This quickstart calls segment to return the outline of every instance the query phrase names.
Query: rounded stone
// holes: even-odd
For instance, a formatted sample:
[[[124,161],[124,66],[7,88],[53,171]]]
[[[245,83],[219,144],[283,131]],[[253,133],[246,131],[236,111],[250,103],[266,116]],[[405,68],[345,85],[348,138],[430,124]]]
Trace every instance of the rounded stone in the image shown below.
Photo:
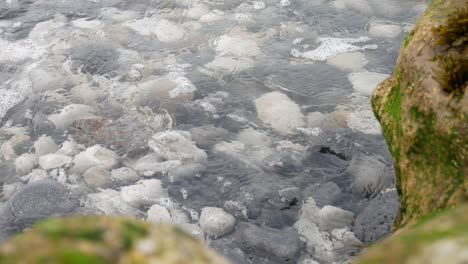
[[[234,229],[235,223],[235,218],[220,208],[212,207],[205,207],[202,211],[200,217],[200,225],[203,231],[210,236],[217,238],[229,233]]]
[[[57,145],[51,137],[45,136],[41,136],[34,144],[35,152],[36,156],[42,156],[48,154],[54,153],[58,150],[58,146]]]
[[[138,181],[140,178],[140,177],[136,171],[130,168],[126,167],[122,167],[117,169],[112,170],[111,175],[112,179],[117,182],[130,183]]]
[[[264,95],[254,101],[257,112],[258,118],[265,123],[270,125],[273,129],[281,134],[286,135],[294,133],[297,128],[305,125],[305,118],[301,111],[300,107],[285,94],[278,92],[272,92]]]
[[[0,246],[0,263],[27,263],[34,264],[43,263],[44,257],[50,263],[153,263],[176,264],[184,263],[199,264],[227,264],[227,261],[206,247],[198,240],[193,238],[186,232],[179,227],[168,225],[153,225],[140,221],[121,217],[99,216],[73,216],[75,217],[48,219],[22,234],[21,238],[12,240]]]
[[[24,154],[15,159],[16,172],[22,175],[25,175],[32,171],[37,165],[38,161],[36,156],[31,154]]]
[[[172,222],[171,216],[168,210],[163,206],[157,204],[153,204],[147,212],[147,216],[146,220],[152,223],[168,223]]]
[[[74,166],[71,171],[74,173],[78,173],[80,174],[84,172],[88,169],[94,166],[101,166],[107,169],[111,169],[113,167],[117,164],[117,158],[116,154],[112,151],[98,145],[96,145],[89,148],[75,156],[73,160]]]
[[[42,169],[47,170],[55,169],[71,163],[72,159],[71,157],[63,155],[57,154],[48,154],[43,156],[39,157],[39,164]]]
[[[102,167],[96,166],[97,167],[92,167],[85,171],[84,175],[83,173],[83,178],[86,183],[91,187],[100,188],[108,188],[112,185],[112,181],[111,174],[109,171]]]
[[[160,180],[154,179],[148,180],[142,180],[138,182],[134,185],[123,187],[121,190],[121,196],[124,201],[131,205],[136,207],[145,206],[149,206],[154,204],[162,198],[167,197],[166,191],[163,188]]]

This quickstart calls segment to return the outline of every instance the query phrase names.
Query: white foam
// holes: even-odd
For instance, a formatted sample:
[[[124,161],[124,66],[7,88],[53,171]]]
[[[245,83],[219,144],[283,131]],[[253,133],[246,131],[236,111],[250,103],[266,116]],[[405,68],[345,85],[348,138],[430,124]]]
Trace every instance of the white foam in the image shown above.
[[[182,94],[192,93],[196,91],[197,89],[193,83],[187,78],[183,76],[178,76],[173,79],[173,80],[176,84],[175,88],[169,91],[169,97],[172,98],[176,98],[180,96]],[[171,76],[170,73],[169,76]]]
[[[305,128],[299,127],[301,128],[297,128],[298,131],[310,136],[319,136],[322,131],[319,127],[311,128]]]
[[[347,123],[350,128],[354,130],[360,131],[367,134],[377,135],[381,134],[381,128],[379,123],[376,119],[372,111],[370,110],[361,110],[363,111],[358,111],[350,113],[347,119]]]
[[[28,80],[23,80],[16,82],[11,85],[10,89],[0,89],[0,120],[6,115],[7,111],[21,102],[30,94],[32,93],[32,83]]]
[[[101,21],[97,20],[89,20],[86,18],[82,18],[74,20],[71,22],[73,26],[80,28],[87,29],[99,29],[103,27],[103,23]]]
[[[259,10],[263,9],[267,6],[266,5],[264,2],[260,1],[252,1],[253,7],[254,9]]]
[[[282,7],[286,7],[292,4],[291,3],[289,0],[280,0],[279,5]]]
[[[371,39],[367,37],[361,37],[357,38],[320,38],[317,40],[321,43],[319,47],[314,50],[308,51],[302,53],[294,48],[290,53],[295,57],[297,57],[309,59],[317,61],[324,61],[337,55],[343,53],[355,52],[355,51],[371,49],[377,49],[377,45],[373,44],[361,46],[354,45],[352,44],[358,43],[362,43],[369,42]]]
[[[38,59],[42,57],[46,52],[45,48],[39,46],[31,40],[28,39],[16,42],[11,42],[1,39],[0,40],[0,61],[6,61],[19,62],[28,59]]]

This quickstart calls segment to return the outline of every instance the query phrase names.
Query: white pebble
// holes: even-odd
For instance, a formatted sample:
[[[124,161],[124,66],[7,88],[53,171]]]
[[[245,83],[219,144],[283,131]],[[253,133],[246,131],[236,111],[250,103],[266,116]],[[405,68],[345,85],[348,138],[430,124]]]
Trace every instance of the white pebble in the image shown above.
[[[26,182],[30,183],[46,179],[50,178],[47,172],[47,171],[40,169],[35,169],[25,176],[21,178],[24,181],[28,181]]]
[[[178,160],[184,162],[193,163],[205,163],[207,159],[207,154],[202,150],[196,147],[196,146],[192,141],[190,133],[185,131],[167,131],[163,132],[160,132],[152,136],[152,140],[148,141],[148,146],[157,154],[162,157],[168,160]]]
[[[272,92],[264,95],[254,101],[257,112],[258,118],[264,122],[270,125],[273,129],[282,134],[285,135],[294,133],[298,127],[303,127],[305,124],[305,118],[301,111],[299,106],[286,95],[280,92]]]
[[[160,180],[152,179],[148,180],[142,180],[133,185],[121,188],[121,196],[124,201],[133,206],[137,207],[144,206],[148,206],[152,205],[156,203],[162,198],[167,197],[166,191],[163,188]]]
[[[31,154],[23,154],[17,158],[15,159],[16,172],[20,174],[21,175],[25,175],[32,171],[37,165],[38,161],[36,156]]]
[[[114,181],[128,183],[139,181],[140,177],[137,172],[130,168],[124,167],[122,167],[117,169],[112,170],[111,175],[111,176]]]
[[[220,237],[226,234],[231,232],[234,228],[235,224],[235,218],[220,208],[212,207],[204,207],[201,213],[200,220],[200,225],[203,231],[207,234],[214,237]]]
[[[45,136],[41,136],[34,144],[35,152],[36,156],[40,157],[41,156],[48,154],[54,153],[58,150],[58,146],[51,137]]]
[[[58,168],[65,165],[70,164],[72,160],[72,158],[68,156],[57,154],[49,154],[39,157],[39,164],[42,169],[47,170]]]
[[[97,167],[92,167],[85,171],[84,175],[83,173],[83,178],[86,183],[91,187],[100,188],[109,188],[112,184],[112,180],[110,172],[102,167],[96,166]]]
[[[402,28],[400,26],[386,23],[377,21],[372,21],[370,24],[369,31],[370,35],[374,37],[383,38],[395,38],[399,36],[402,32]]]
[[[386,79],[390,75],[379,73],[366,71],[362,71],[360,72],[352,73],[348,75],[348,79],[353,85],[354,90],[355,90],[365,95],[366,95],[370,96],[372,92],[376,87],[379,83]]]
[[[76,120],[95,117],[93,108],[87,105],[77,104],[66,105],[60,112],[61,113],[49,115],[48,119],[55,125],[57,129],[65,130],[66,129],[73,124],[74,121]]]
[[[71,171],[72,173],[76,173],[80,174],[90,168],[94,166],[101,166],[107,169],[112,169],[117,163],[117,158],[116,154],[112,151],[98,145],[96,145],[89,148],[75,156],[73,160],[74,166]]]
[[[163,206],[157,204],[153,204],[147,212],[147,218],[146,220],[152,223],[168,223],[172,222],[171,216],[168,210]]]
[[[60,148],[56,153],[57,154],[65,155],[69,156],[73,156],[79,153],[80,152],[77,145],[75,143],[68,141],[64,141],[66,142],[63,142],[61,147]]]

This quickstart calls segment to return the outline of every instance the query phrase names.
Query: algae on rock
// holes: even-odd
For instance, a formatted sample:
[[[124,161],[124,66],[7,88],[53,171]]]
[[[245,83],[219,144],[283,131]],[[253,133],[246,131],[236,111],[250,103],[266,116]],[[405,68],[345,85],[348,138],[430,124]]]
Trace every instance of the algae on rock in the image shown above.
[[[397,188],[399,195],[399,213],[394,225],[396,229],[415,222],[424,215],[461,203],[467,197],[468,181],[468,98],[465,93],[467,85],[467,76],[468,46],[464,36],[457,38],[453,34],[468,34],[460,30],[450,35],[450,39],[456,39],[456,44],[438,41],[441,37],[440,28],[450,28],[453,21],[465,22],[459,18],[460,14],[466,14],[467,0],[433,0],[430,6],[409,34],[402,45],[396,67],[392,76],[379,85],[373,93],[372,106],[375,114],[382,126],[382,130],[394,158]],[[458,87],[445,87],[456,83]],[[458,17],[453,19],[455,13]],[[446,60],[451,60],[449,65]]]
[[[169,264],[189,263],[198,264],[228,264],[224,259],[205,247],[203,243],[177,227],[172,225],[161,225],[153,226],[147,223],[120,217],[98,216],[75,216],[67,218],[55,218],[39,223],[30,230],[18,235],[4,244],[0,246],[0,264],[34,264],[38,263],[59,264],[63,263],[72,264],[125,264],[129,263],[138,264],[154,263]]]
[[[435,264],[456,263],[466,263],[468,259],[467,249],[468,245],[468,206],[464,205],[455,209],[449,209],[425,216],[414,226],[400,230],[388,239],[372,246],[360,257],[353,264],[378,264],[411,263],[431,263]]]
[[[372,106],[394,158],[396,184],[399,196],[399,212],[394,224],[395,233],[387,239],[373,245],[353,262],[357,264],[389,263],[466,263],[468,259],[468,205],[467,200],[468,178],[468,98],[466,94],[468,83],[468,0],[433,0],[427,10],[404,40],[394,73],[377,87],[372,96]]]

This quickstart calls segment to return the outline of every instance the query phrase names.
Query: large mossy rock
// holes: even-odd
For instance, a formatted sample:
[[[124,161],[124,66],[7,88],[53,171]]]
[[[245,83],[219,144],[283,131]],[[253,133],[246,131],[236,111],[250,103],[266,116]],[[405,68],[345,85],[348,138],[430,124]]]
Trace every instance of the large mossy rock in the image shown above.
[[[184,263],[199,264],[228,264],[225,260],[206,248],[203,243],[177,227],[172,225],[162,225],[154,226],[140,221],[117,217],[95,216],[76,216],[68,218],[58,218],[47,220],[38,224],[31,229],[17,236],[0,246],[0,264],[36,264],[40,263],[55,264],[150,264],[154,263],[163,264],[180,264]]]
[[[397,189],[399,194],[399,213],[394,225],[395,229],[414,223],[424,215],[460,204],[467,197],[468,181],[468,100],[465,91],[467,86],[468,72],[468,0],[433,0],[425,13],[405,39],[393,74],[376,88],[372,97],[372,106],[375,114],[382,126],[382,130],[394,159]]]
[[[389,238],[372,246],[359,258],[353,264],[402,264],[407,263],[422,264],[429,263],[433,264],[468,263],[468,206],[465,205],[455,209],[450,209],[425,216],[415,225],[410,228],[404,228],[397,232]]]

